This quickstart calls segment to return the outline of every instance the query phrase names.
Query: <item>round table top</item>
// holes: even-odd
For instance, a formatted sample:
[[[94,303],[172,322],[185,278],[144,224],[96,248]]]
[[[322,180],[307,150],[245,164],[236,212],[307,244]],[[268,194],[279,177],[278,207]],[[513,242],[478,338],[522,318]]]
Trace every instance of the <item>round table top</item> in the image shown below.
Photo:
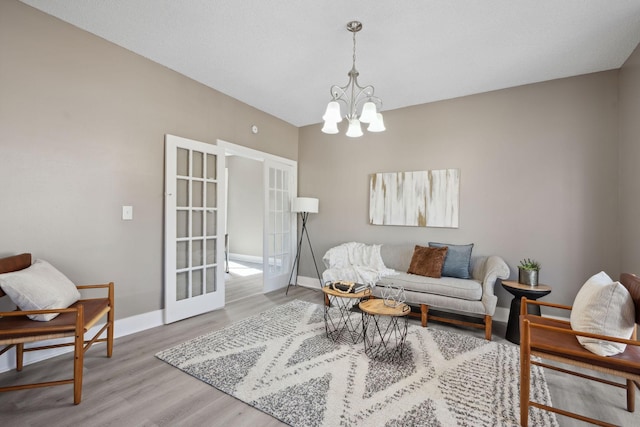
[[[509,292],[514,295],[514,299],[518,300],[523,296],[529,299],[535,300],[539,298],[543,297],[551,293],[552,289],[549,285],[540,284],[533,286],[519,283],[515,281],[503,281],[502,286]]]
[[[406,304],[402,303],[395,307],[390,307],[384,304],[384,299],[371,299],[364,301],[359,304],[360,309],[367,314],[372,315],[383,315],[399,317],[408,315],[410,311],[410,307]]]
[[[332,289],[330,285],[322,286],[322,291],[326,294],[338,297],[347,298],[363,298],[371,295],[371,288],[367,288],[361,292],[353,293],[337,291]]]
[[[516,281],[502,281],[502,285],[508,290],[511,288],[516,290],[534,292],[549,292],[553,289],[549,286],[544,284],[539,284],[535,286],[524,284],[519,283]]]

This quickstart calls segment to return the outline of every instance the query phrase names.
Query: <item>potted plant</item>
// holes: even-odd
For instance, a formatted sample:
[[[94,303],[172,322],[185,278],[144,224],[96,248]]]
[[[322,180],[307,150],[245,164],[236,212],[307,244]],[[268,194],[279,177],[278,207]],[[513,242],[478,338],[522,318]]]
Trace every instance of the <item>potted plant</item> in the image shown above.
[[[518,266],[519,272],[519,278],[518,282],[522,284],[526,284],[532,286],[538,286],[538,276],[540,268],[540,264],[536,261],[529,258],[527,258],[520,261],[520,265]]]

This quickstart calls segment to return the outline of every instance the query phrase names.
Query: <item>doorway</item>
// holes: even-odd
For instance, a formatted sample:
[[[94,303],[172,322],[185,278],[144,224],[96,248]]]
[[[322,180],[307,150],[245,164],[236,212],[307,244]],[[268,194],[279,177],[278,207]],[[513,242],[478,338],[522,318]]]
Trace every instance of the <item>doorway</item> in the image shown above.
[[[264,293],[286,287],[295,252],[297,224],[295,215],[291,213],[291,200],[297,193],[297,162],[274,155],[224,141],[218,140],[217,145],[224,151],[227,171],[227,218],[226,231],[228,242],[229,272],[225,277],[228,291],[226,300],[239,299],[257,293]]]
[[[226,223],[226,248],[228,257],[225,278],[226,301],[230,302],[263,292],[263,214],[264,208],[263,185],[263,162],[258,160],[233,154],[225,155],[227,184]]]

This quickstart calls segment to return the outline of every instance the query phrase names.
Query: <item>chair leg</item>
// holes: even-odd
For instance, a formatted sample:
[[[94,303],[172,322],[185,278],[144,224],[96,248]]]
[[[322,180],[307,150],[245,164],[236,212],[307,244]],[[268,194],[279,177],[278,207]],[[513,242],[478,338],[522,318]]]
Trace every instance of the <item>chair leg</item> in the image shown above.
[[[520,363],[520,422],[522,427],[527,427],[528,423],[530,392],[530,347],[529,322],[525,320],[521,324]]]
[[[107,315],[107,320],[109,324],[107,331],[107,357],[112,357],[113,350],[114,330],[115,313],[114,312],[114,285],[112,281],[109,285],[109,293],[108,297],[110,302],[110,309]]]
[[[79,304],[76,322],[76,329],[74,349],[74,404],[76,405],[81,402],[82,390],[83,366],[84,354],[84,317],[83,306]]]
[[[17,344],[16,345],[16,369],[18,372],[22,371],[23,367],[24,343],[19,343]]]
[[[109,323],[107,330],[107,357],[111,358],[113,353],[114,331],[114,319],[113,306],[108,314],[107,319]]]
[[[491,341],[492,337],[492,317],[489,315],[485,315],[485,339],[489,341]]]
[[[627,379],[627,408],[628,412],[634,412],[635,410],[635,384],[633,380],[632,380]]]

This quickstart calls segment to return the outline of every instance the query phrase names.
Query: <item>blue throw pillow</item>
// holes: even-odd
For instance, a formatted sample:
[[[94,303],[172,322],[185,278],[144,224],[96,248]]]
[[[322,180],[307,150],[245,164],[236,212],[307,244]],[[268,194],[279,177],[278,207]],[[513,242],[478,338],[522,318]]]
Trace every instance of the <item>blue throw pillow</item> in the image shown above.
[[[453,277],[464,279],[470,279],[471,277],[469,272],[470,266],[471,254],[474,244],[462,245],[456,245],[433,242],[429,242],[429,247],[448,247],[448,249],[442,270],[442,276]]]

